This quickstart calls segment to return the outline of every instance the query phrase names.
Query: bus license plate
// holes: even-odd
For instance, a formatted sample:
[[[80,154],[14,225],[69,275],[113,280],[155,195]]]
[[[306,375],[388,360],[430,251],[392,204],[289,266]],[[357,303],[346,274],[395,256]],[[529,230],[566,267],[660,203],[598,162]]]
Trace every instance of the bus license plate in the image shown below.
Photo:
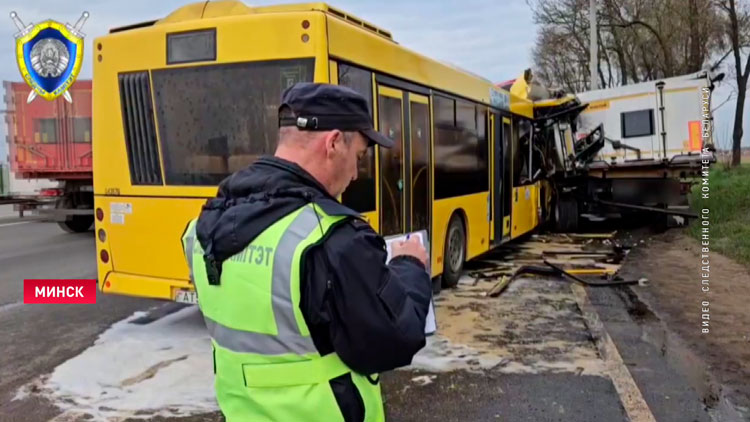
[[[179,290],[175,297],[175,301],[181,303],[198,304],[197,295],[195,291],[187,290]]]

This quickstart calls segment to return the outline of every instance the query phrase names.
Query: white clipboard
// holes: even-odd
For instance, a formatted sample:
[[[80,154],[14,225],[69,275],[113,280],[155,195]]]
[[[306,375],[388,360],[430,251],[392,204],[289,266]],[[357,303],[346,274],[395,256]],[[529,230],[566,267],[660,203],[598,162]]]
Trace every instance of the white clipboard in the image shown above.
[[[426,273],[430,274],[430,254],[429,241],[426,230],[419,231],[401,235],[390,236],[384,238],[387,250],[387,258],[386,263],[390,262],[392,255],[391,247],[394,242],[399,241],[404,241],[413,237],[419,238],[427,253],[428,260],[426,269]],[[434,308],[434,303],[431,289],[430,294],[430,303],[425,323],[425,335],[433,335],[437,330],[437,326]]]

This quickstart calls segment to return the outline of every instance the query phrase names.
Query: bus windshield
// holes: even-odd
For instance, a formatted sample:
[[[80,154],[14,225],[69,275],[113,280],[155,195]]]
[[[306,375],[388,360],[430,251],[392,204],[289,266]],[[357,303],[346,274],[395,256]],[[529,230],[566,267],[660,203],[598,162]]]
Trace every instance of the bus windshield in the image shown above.
[[[296,59],[174,68],[152,71],[156,120],[163,159],[165,182],[170,185],[216,185],[227,176],[251,163],[261,155],[273,153],[277,142],[277,111],[283,90],[297,82],[313,80],[314,59]]]

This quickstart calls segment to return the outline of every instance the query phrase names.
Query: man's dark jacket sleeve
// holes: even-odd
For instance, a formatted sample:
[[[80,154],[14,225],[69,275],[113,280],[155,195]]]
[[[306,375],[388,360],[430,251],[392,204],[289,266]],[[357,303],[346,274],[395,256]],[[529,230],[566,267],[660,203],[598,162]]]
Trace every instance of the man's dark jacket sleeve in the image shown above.
[[[425,345],[424,327],[433,285],[423,265],[416,258],[404,256],[395,257],[385,266],[387,254],[384,241],[368,224],[355,219],[336,227],[323,244],[308,252],[305,261],[305,284],[302,288],[301,309],[310,327],[313,340],[321,353],[326,354],[331,347],[349,367],[362,374],[371,374],[385,371],[410,364],[413,356]]]

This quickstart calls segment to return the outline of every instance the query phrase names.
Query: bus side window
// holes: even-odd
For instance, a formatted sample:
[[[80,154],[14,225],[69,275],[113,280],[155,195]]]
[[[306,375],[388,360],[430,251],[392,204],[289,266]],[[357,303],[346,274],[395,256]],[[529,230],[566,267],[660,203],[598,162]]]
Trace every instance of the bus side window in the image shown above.
[[[488,151],[486,124],[486,109],[482,107],[478,109],[475,103],[459,99],[450,98],[439,95],[434,95],[434,127],[435,143],[434,147],[435,165],[435,199],[440,199],[465,195],[481,192],[488,190]],[[482,127],[477,129],[480,122]]]
[[[362,213],[376,210],[375,177],[375,148],[371,147],[360,161],[357,179],[353,181],[342,195],[342,203],[354,210]],[[372,118],[373,100],[372,72],[346,63],[338,62],[338,85],[346,86],[363,95],[367,101],[369,110]]]
[[[531,139],[531,125],[529,121],[525,119],[514,119],[512,143],[513,143],[513,186],[519,186],[530,183],[529,172],[529,143]]]

